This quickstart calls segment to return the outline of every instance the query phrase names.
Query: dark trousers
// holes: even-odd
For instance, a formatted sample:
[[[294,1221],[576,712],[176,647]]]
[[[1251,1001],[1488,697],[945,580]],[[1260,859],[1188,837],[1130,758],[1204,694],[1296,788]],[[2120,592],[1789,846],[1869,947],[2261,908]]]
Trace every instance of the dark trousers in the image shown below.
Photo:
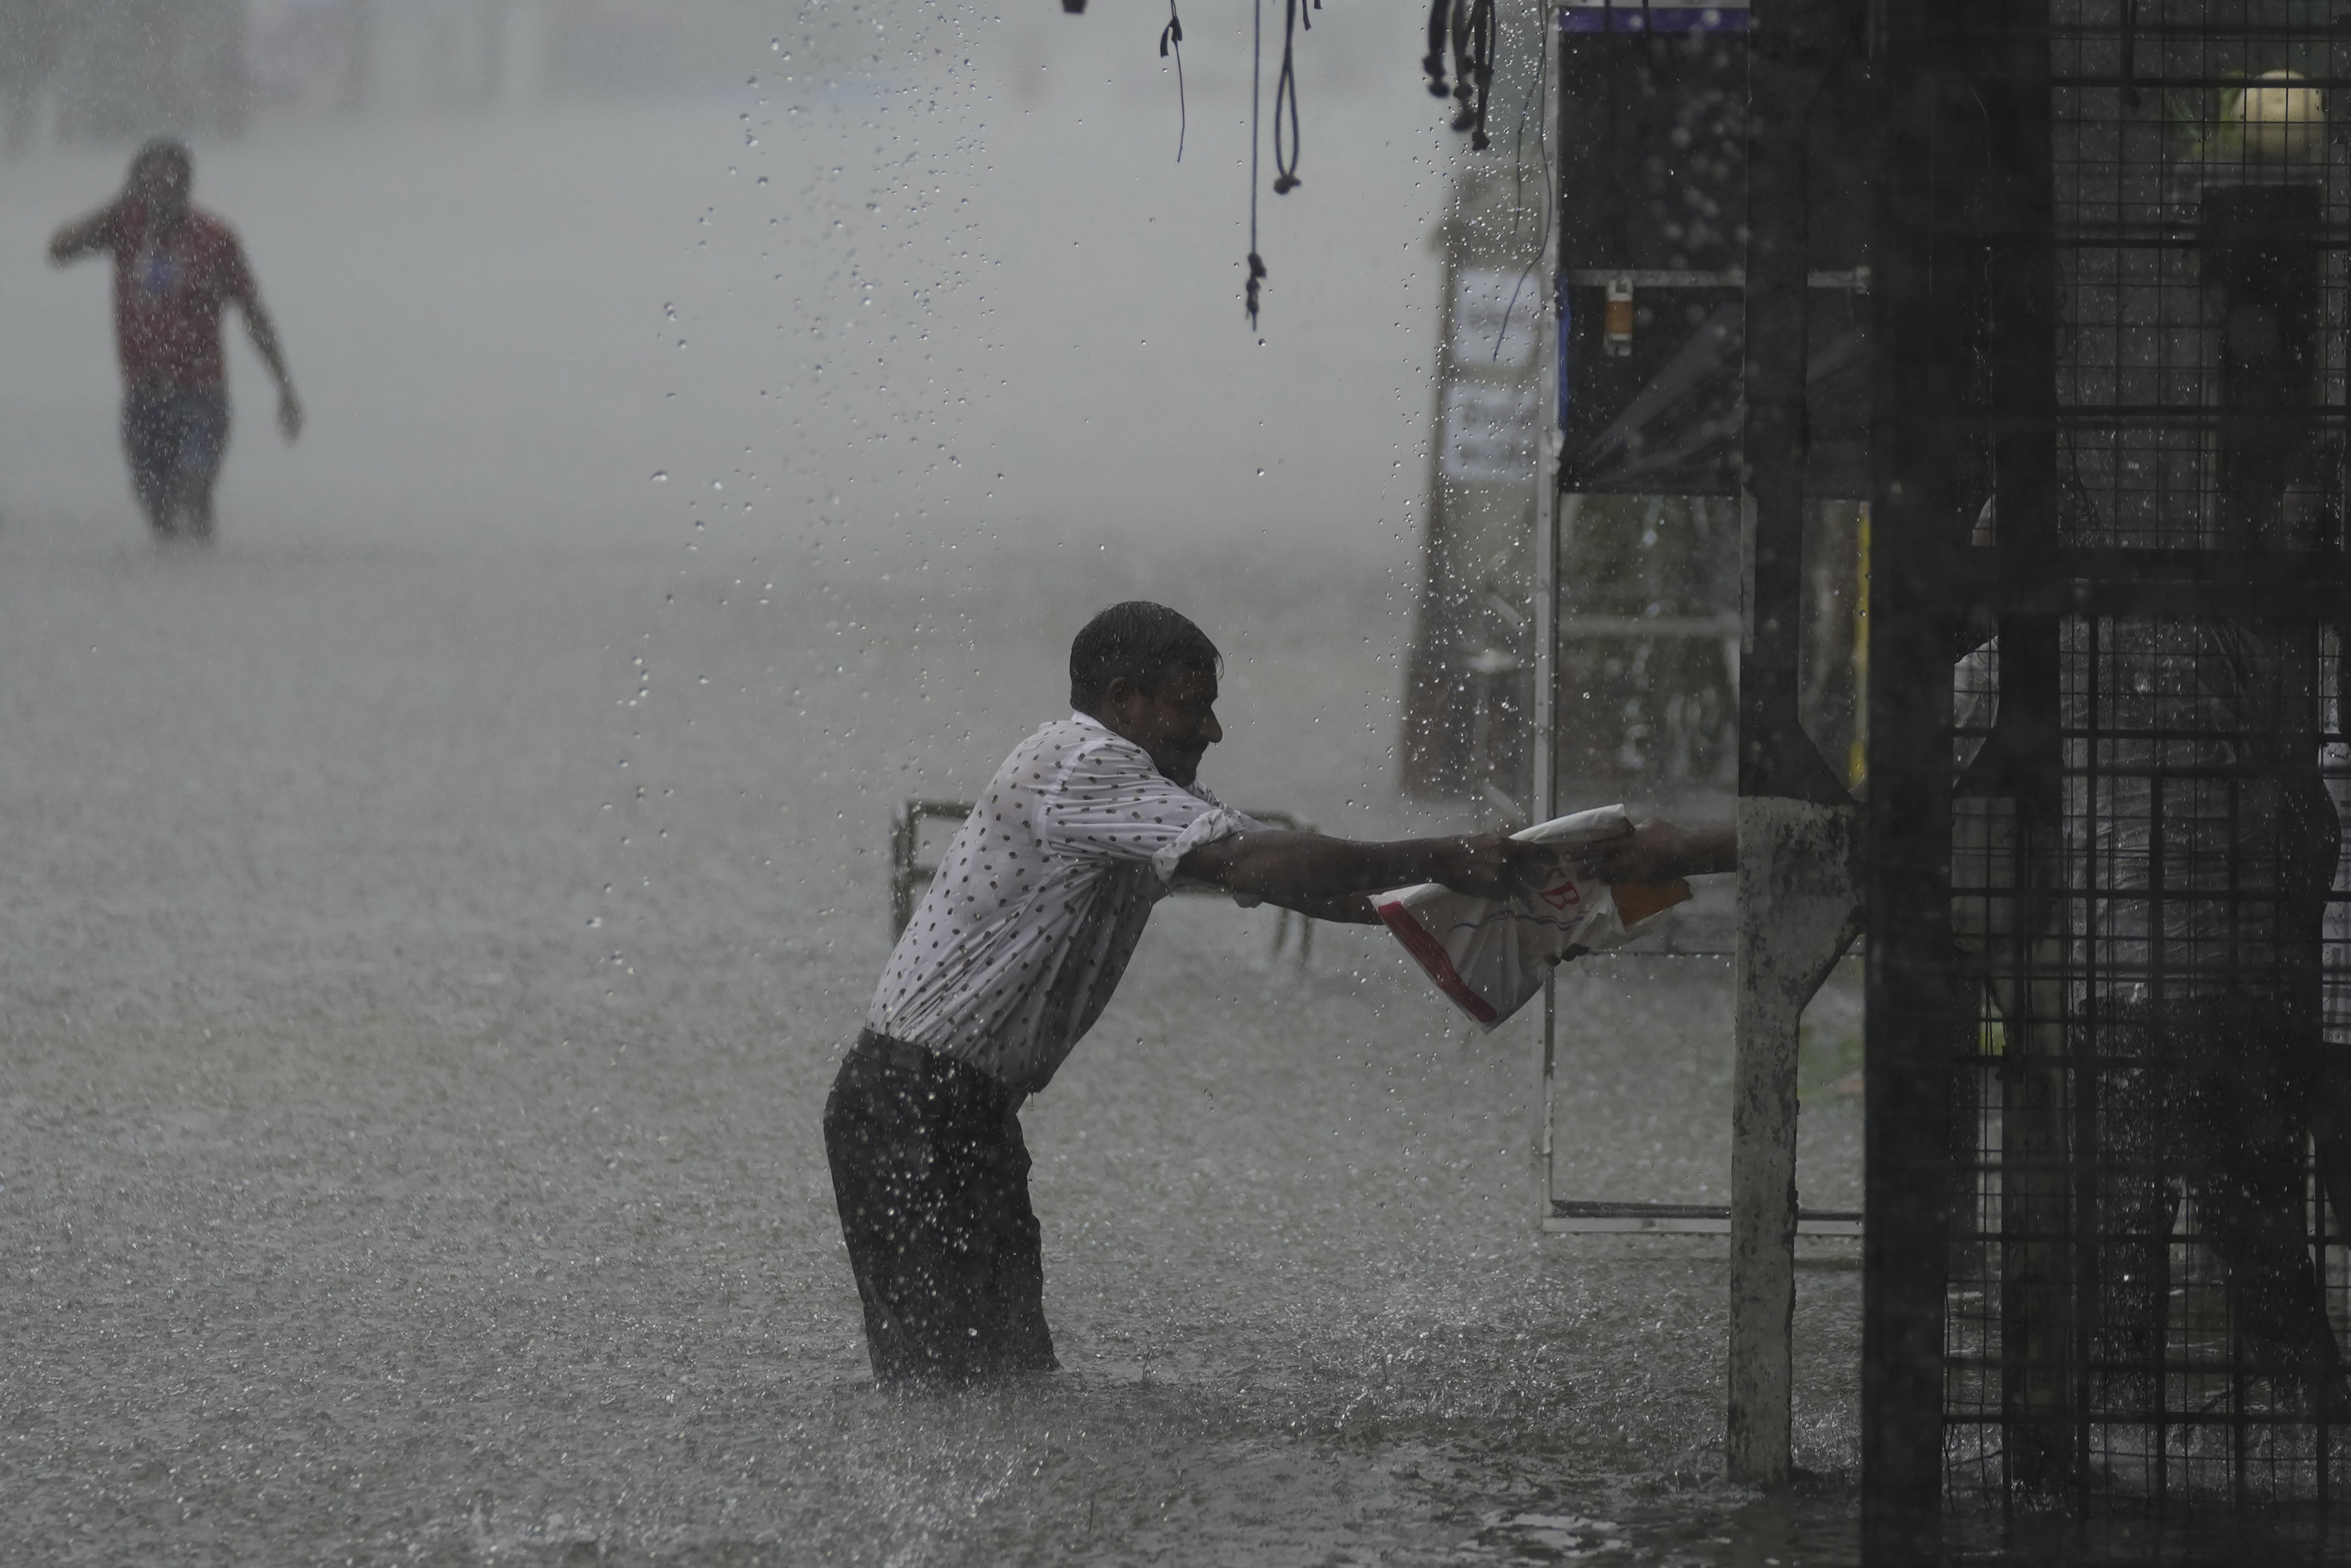
[[[1002,1373],[1058,1368],[1042,1306],[1041,1234],[1027,1193],[1029,1161],[1010,1092],[1000,1082],[959,1061],[868,1034],[844,1061],[826,1105],[823,1125],[840,1217],[862,1309],[870,1357],[877,1383],[965,1382]]]
[[[231,421],[225,386],[135,387],[127,392],[122,411],[122,436],[137,499],[157,532],[168,535],[184,527],[200,534],[209,528],[208,498],[222,465]],[[182,517],[172,510],[186,499],[198,503],[197,514]]]

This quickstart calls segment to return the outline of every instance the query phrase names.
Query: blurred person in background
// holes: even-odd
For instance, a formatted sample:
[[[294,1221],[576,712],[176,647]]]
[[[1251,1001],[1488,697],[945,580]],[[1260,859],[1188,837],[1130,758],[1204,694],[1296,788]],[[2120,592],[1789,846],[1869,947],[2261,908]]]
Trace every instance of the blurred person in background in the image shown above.
[[[92,254],[110,253],[115,264],[113,303],[119,359],[126,383],[121,428],[135,493],[157,538],[209,540],[214,533],[213,494],[226,444],[230,420],[220,319],[230,302],[241,308],[252,342],[278,386],[278,424],[289,443],[298,435],[304,420],[272,319],[266,312],[238,239],[226,224],[190,204],[193,162],[184,143],[160,137],[144,144],[133,158],[122,192],[103,209],[58,230],[48,247],[51,263],[61,266]]]

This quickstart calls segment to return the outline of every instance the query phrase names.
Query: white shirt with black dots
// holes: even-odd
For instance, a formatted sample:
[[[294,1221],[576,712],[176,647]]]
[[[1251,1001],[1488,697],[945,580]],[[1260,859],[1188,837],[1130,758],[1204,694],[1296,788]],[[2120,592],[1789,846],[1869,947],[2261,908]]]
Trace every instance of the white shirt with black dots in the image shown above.
[[[1178,863],[1193,848],[1264,825],[1224,805],[1203,787],[1181,788],[1160,773],[1143,748],[1083,714],[1048,723],[1011,752],[942,858],[937,873],[893,951],[868,1012],[870,1030],[974,1064],[1025,1094],[1041,1088],[1106,1007],[1143,933],[1153,905],[1172,890]]]

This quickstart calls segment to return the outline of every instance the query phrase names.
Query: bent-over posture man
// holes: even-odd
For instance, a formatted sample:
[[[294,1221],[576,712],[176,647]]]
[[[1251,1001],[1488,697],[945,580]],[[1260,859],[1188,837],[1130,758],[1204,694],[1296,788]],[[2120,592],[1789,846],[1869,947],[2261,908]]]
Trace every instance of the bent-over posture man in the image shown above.
[[[230,417],[221,333],[221,316],[230,302],[240,306],[254,346],[274,378],[279,392],[278,423],[289,443],[298,435],[303,419],[277,334],[235,233],[222,220],[191,206],[193,160],[183,142],[162,137],[143,144],[133,159],[121,193],[98,213],[60,228],[50,243],[48,256],[57,266],[102,251],[115,259],[113,302],[118,354],[126,386],[121,431],[136,497],[157,537],[208,540],[214,532],[213,493],[227,443]]]
[[[1195,780],[1204,750],[1222,737],[1214,710],[1221,655],[1196,625],[1164,606],[1131,601],[1102,612],[1078,633],[1071,652],[1072,715],[1047,724],[1013,750],[956,838],[887,964],[859,1040],[845,1059],[823,1114],[827,1148],[876,1379],[885,1385],[1056,1367],[1041,1302],[1040,1236],[1028,1192],[1029,1158],[1015,1112],[1042,1088],[1107,1005],[1155,904],[1180,877],[1326,919],[1375,923],[1369,894],[1431,880],[1475,895],[1507,895],[1557,871],[1559,851],[1491,835],[1366,843],[1273,830],[1224,805]],[[1687,832],[1655,822],[1581,858],[1612,882],[1733,870],[1736,849],[1729,829]]]

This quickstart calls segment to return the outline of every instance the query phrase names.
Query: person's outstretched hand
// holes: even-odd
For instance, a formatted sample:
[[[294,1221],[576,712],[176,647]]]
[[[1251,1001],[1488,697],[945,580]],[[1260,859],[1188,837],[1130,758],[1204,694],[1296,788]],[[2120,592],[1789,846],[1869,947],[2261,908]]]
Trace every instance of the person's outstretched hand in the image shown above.
[[[1630,833],[1577,848],[1573,856],[1584,875],[1608,883],[1661,883],[1693,875],[1733,872],[1737,867],[1736,830],[1728,825],[1685,829],[1656,819],[1639,823]]]
[[[285,440],[290,444],[298,438],[304,424],[304,411],[298,399],[290,388],[282,389],[278,409],[277,421]]]
[[[1453,841],[1453,852],[1441,860],[1430,879],[1454,891],[1485,898],[1508,898],[1534,891],[1558,876],[1566,862],[1559,846],[1518,841],[1503,834],[1490,832]]]

